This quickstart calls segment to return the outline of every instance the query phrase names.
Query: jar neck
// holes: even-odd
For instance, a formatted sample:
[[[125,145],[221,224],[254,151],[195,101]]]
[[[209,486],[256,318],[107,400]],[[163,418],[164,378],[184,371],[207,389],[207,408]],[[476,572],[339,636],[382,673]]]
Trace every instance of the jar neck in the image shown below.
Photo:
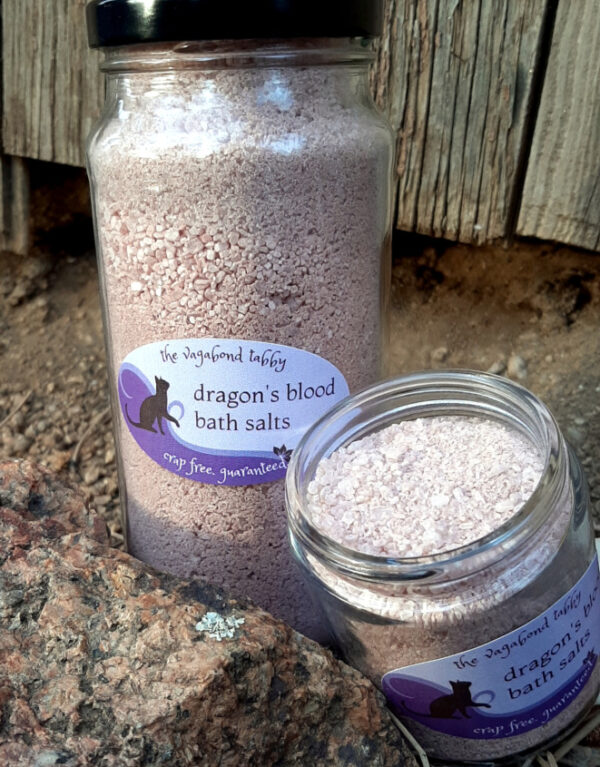
[[[292,540],[318,561],[341,575],[371,582],[412,582],[412,589],[457,581],[497,564],[535,545],[549,524],[553,524],[557,511],[572,502],[569,481],[569,458],[565,442],[551,413],[536,397],[518,385],[495,376],[478,373],[448,371],[439,373],[420,373],[405,377],[399,382],[384,382],[344,401],[308,431],[295,450],[288,469],[286,495]],[[488,535],[458,549],[427,557],[399,558],[371,556],[346,548],[321,533],[313,525],[308,513],[307,490],[319,462],[340,447],[401,420],[448,415],[470,416],[496,420],[521,432],[541,454],[544,461],[543,474],[535,490],[524,506],[505,524]]]
[[[105,49],[105,60],[100,68],[107,73],[166,72],[177,70],[219,70],[269,68],[332,66],[362,66],[366,70],[375,56],[369,40],[358,38],[300,38],[291,40],[268,39],[252,40],[191,41],[183,42],[142,44]]]
[[[223,120],[251,118],[253,114],[259,116],[269,110],[289,111],[302,104],[311,103],[314,109],[326,114],[329,107],[344,108],[364,107],[369,110],[374,108],[369,86],[369,64],[374,54],[358,40],[317,39],[285,41],[230,41],[141,45],[110,49],[103,68],[107,75],[107,110],[119,104],[121,116],[133,115],[137,112],[158,113],[167,121],[175,119],[178,110],[198,109],[221,114]],[[168,95],[173,109],[170,117],[165,112],[161,94]]]

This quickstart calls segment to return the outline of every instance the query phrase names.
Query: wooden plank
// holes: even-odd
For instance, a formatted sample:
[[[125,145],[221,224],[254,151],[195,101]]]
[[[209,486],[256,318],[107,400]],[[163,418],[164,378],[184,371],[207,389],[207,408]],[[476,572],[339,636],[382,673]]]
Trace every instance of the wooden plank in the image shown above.
[[[397,132],[398,181],[397,228],[449,239],[479,243],[508,235],[511,202],[533,102],[532,90],[549,0],[495,0],[491,2],[472,2],[468,0],[388,0],[386,35],[379,48],[374,87],[376,100],[386,109]]]
[[[14,252],[20,255],[24,255],[28,252],[30,237],[29,204],[29,178],[27,161],[22,158],[0,155],[0,249]]]
[[[104,93],[103,79],[98,68],[100,53],[88,51],[85,21],[85,0],[3,0],[3,146],[5,153],[75,165],[84,165],[84,142],[91,126],[102,106]]]
[[[597,0],[560,0],[558,7],[551,48],[524,186],[517,231],[519,235],[555,240],[594,250],[600,249],[600,19]]]

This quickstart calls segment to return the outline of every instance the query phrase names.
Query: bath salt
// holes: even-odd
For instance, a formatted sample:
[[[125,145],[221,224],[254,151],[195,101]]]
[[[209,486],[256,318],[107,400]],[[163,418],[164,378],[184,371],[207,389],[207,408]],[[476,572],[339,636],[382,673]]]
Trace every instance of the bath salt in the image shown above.
[[[386,123],[365,103],[356,73],[342,67],[278,65],[269,59],[267,67],[217,62],[213,67],[190,66],[167,49],[149,47],[149,56],[176,56],[171,70],[157,64],[112,75],[112,117],[105,119],[92,139],[89,152],[113,394],[129,552],[158,568],[185,577],[200,577],[245,596],[315,639],[327,636],[288,550],[282,477],[294,447],[306,427],[350,391],[372,382],[381,372],[383,268],[388,248],[391,135]],[[248,58],[261,57],[260,46],[248,42]],[[367,65],[360,68],[366,95]]]
[[[600,577],[589,513],[589,501],[581,468],[566,444],[552,415],[530,392],[502,378],[466,371],[418,373],[373,386],[353,396],[309,430],[293,457],[287,477],[287,500],[292,548],[346,661],[363,672],[383,691],[394,714],[404,722],[431,757],[446,761],[488,764],[544,747],[575,724],[594,703],[600,684]]]
[[[471,417],[443,416],[401,421],[340,448],[319,463],[314,479],[308,487],[308,509],[314,525],[337,542],[367,554],[395,557],[414,557],[431,555],[461,547],[496,530],[512,517],[530,497],[541,477],[544,466],[543,456],[533,447],[530,439],[498,422]]]

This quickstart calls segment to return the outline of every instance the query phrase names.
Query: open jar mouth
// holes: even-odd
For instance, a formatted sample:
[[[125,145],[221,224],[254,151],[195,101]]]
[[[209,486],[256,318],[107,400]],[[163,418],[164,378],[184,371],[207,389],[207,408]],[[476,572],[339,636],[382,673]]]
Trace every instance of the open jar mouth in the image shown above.
[[[371,582],[450,580],[470,574],[489,566],[525,544],[552,515],[563,494],[567,475],[566,445],[554,418],[546,406],[524,387],[496,375],[468,370],[451,370],[436,372],[424,371],[385,381],[364,389],[340,402],[307,431],[294,451],[286,474],[286,502],[291,543],[296,555],[311,555],[340,574]],[[488,534],[460,547],[427,556],[395,557],[368,554],[346,547],[319,530],[310,519],[306,494],[319,462],[343,446],[400,421],[442,415],[456,415],[493,419],[518,430],[541,452],[544,464],[542,475],[531,496],[509,520]]]

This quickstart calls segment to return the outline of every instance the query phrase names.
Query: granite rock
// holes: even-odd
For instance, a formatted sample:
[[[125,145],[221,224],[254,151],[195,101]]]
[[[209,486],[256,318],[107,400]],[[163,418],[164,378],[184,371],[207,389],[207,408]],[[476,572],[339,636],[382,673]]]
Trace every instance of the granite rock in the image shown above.
[[[254,606],[238,601],[202,582],[184,581],[156,572],[126,554],[106,546],[106,530],[73,489],[64,486],[48,472],[25,463],[0,463],[0,538],[3,553],[0,572],[0,763],[17,767],[51,765],[108,767],[146,765],[226,767],[278,765],[412,767],[416,764],[382,705],[382,698],[368,681],[320,647]]]
[[[0,565],[7,558],[22,555],[25,550],[57,540],[68,533],[80,532],[97,541],[107,545],[109,541],[106,525],[99,516],[90,511],[79,491],[58,478],[55,474],[42,466],[25,461],[0,461]]]

